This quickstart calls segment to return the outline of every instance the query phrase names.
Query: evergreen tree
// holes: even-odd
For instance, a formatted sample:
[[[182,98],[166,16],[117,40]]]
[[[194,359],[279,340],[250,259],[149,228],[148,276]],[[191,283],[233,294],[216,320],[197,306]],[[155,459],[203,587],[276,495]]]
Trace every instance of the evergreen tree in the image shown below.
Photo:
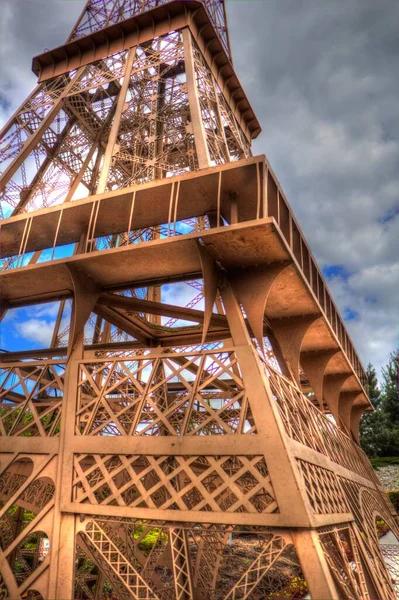
[[[369,363],[367,367],[366,373],[367,379],[367,389],[370,400],[374,408],[377,409],[380,407],[381,399],[381,392],[378,385],[378,381],[377,377],[376,372],[373,366]]]
[[[386,415],[391,428],[399,430],[399,397],[398,374],[398,370],[399,350],[391,354],[387,367],[382,369],[383,381],[383,394],[381,408]]]
[[[399,355],[398,351],[391,355],[388,364],[382,371],[383,375],[382,390],[379,390],[375,369],[369,364],[367,368],[368,388],[369,396],[373,405],[376,410],[372,413],[366,413],[363,417],[360,426],[360,437],[361,445],[366,453],[371,457],[378,457],[399,456],[399,401],[398,378],[398,359]]]
[[[378,410],[381,402],[381,393],[378,384],[376,372],[372,365],[369,363],[366,370],[367,382],[367,389],[371,403],[376,410],[373,412],[368,412],[364,414],[360,423],[360,442],[363,449],[369,457],[373,457],[379,455],[378,432],[381,426],[385,427],[385,419],[383,413]]]

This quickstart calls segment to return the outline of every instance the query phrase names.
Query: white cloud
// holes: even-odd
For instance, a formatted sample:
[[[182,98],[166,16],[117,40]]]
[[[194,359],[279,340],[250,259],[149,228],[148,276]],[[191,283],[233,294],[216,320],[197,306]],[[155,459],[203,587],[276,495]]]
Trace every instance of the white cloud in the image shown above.
[[[37,318],[44,317],[56,317],[60,306],[60,302],[54,302],[32,306],[26,309],[27,314]]]
[[[386,364],[389,354],[398,344],[398,305],[397,300],[399,285],[399,265],[389,265],[385,267],[375,266],[359,270],[347,278],[337,277],[331,278],[330,287],[337,302],[342,311],[348,310],[357,314],[355,318],[347,322],[347,327],[353,339],[361,357],[365,364],[372,361],[378,372]]]
[[[33,56],[42,53],[46,47],[53,47],[61,45],[67,37],[84,4],[84,0],[32,0],[1,0],[0,36],[0,68],[1,72],[0,97],[10,105],[5,110],[0,101],[0,125],[5,122],[10,115],[22,102],[36,84],[36,78],[30,69]]]
[[[254,146],[257,153],[266,153],[285,191],[314,254],[321,265],[341,265],[344,275],[331,279],[330,286],[341,312],[358,316],[346,323],[364,363],[373,362],[377,368],[386,363],[390,352],[398,345],[398,319],[397,300],[399,285],[398,261],[399,249],[399,195],[399,109],[397,101],[399,94],[399,80],[391,75],[397,68],[399,46],[395,22],[399,17],[399,4],[394,0],[355,0],[350,3],[309,1],[294,3],[289,0],[257,3],[254,12],[243,2],[227,2],[237,72],[248,85],[247,91],[264,131]]]
[[[29,341],[38,343],[48,348],[50,345],[53,332],[53,324],[43,320],[34,318],[15,324],[15,329],[20,336]]]
[[[50,347],[55,324],[55,315],[50,314],[46,315],[49,319],[39,318],[35,316],[30,317],[30,315],[35,314],[35,309],[39,307],[30,307],[26,313],[29,318],[22,319],[17,322],[10,324],[10,328],[13,333],[14,337],[20,336],[24,340],[35,343],[45,348]],[[69,313],[64,313],[64,316],[60,323],[59,333],[68,327],[70,322]]]

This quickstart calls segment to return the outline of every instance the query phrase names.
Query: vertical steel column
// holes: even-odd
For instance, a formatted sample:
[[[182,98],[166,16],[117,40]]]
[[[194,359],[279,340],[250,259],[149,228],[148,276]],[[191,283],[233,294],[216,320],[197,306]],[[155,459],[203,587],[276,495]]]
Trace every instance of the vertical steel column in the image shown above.
[[[201,114],[195,70],[195,66],[191,34],[188,28],[182,29],[185,62],[186,76],[186,82],[192,125],[197,153],[199,168],[201,169],[209,167],[211,164],[208,146],[204,127]]]
[[[76,515],[62,513],[62,501],[71,497],[71,475],[73,456],[69,445],[75,433],[76,392],[78,383],[79,371],[79,360],[83,357],[84,339],[84,327],[97,300],[99,291],[94,281],[71,267],[70,272],[74,290],[73,311],[71,322],[68,352],[68,361],[65,376],[64,396],[62,410],[60,439],[57,470],[51,557],[49,585],[49,598],[62,600],[74,598],[74,579],[76,532]]]
[[[112,159],[114,148],[116,142],[120,124],[130,80],[130,76],[136,51],[136,47],[132,47],[128,52],[125,69],[123,83],[119,92],[115,114],[108,140],[107,146],[104,157],[104,162],[101,171],[99,182],[97,188],[97,193],[99,194],[105,191]]]
[[[241,370],[244,383],[247,390],[253,416],[260,436],[264,436],[265,450],[265,457],[280,511],[286,515],[292,517],[297,527],[300,522],[310,528],[310,523],[301,483],[285,443],[285,433],[273,405],[273,398],[267,378],[260,365],[251,341],[240,307],[230,283],[226,282],[220,290]],[[308,581],[312,598],[327,600],[336,600],[338,595],[316,533],[310,530],[300,535],[295,544],[302,567]]]

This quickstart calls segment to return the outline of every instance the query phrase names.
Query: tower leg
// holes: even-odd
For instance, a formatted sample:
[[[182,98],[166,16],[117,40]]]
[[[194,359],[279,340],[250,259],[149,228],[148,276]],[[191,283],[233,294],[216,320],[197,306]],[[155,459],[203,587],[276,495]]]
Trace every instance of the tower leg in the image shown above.
[[[339,596],[324,555],[317,532],[313,530],[293,532],[292,535],[295,545],[297,554],[310,592],[311,598],[315,600],[337,600]]]
[[[75,555],[75,515],[70,515],[59,513],[58,517],[59,521],[59,542],[57,554],[54,558],[55,568],[56,569],[55,578],[50,578],[49,598],[53,598],[61,600],[68,600],[74,598],[74,577]]]
[[[76,391],[78,384],[78,366],[77,361],[83,357],[84,339],[84,327],[96,302],[99,293],[95,282],[78,271],[70,269],[74,290],[73,313],[71,321],[70,335],[68,351],[68,364],[65,374],[64,396],[61,421],[61,432],[58,459],[55,511],[53,531],[53,547],[51,559],[50,574],[49,597],[61,600],[74,599],[74,577],[76,534],[76,517],[62,512],[62,504],[70,494],[70,477],[72,462],[72,456],[68,446],[74,434],[75,422]]]

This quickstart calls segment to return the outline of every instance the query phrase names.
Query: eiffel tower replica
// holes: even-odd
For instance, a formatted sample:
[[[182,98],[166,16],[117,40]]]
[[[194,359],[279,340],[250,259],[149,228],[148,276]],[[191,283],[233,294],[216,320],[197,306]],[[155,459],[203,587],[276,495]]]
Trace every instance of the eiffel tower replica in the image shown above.
[[[303,597],[308,589],[311,599],[395,600],[399,573],[394,545],[379,546],[377,520],[399,538],[396,515],[358,442],[358,426],[363,413],[371,409],[363,369],[341,317],[271,166],[264,156],[252,157],[251,142],[261,130],[232,65],[223,0],[89,0],[66,44],[32,59],[38,85],[1,132],[1,313],[4,319],[22,310],[31,315],[53,314],[51,337],[44,348],[0,352],[0,598],[59,599],[255,600]]]

